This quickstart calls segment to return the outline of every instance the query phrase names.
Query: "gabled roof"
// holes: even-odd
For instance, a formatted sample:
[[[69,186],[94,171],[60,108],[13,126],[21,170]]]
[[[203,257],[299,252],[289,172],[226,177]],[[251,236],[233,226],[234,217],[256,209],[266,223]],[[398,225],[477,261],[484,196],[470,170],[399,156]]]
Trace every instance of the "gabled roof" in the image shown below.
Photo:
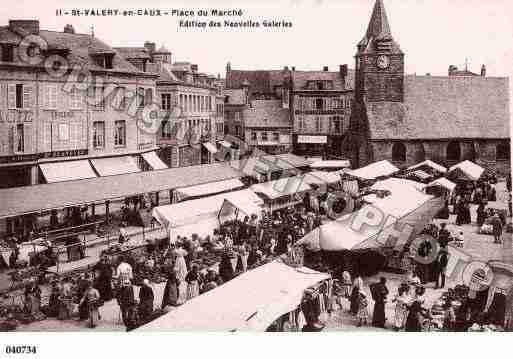
[[[225,89],[223,92],[226,97],[227,101],[226,104],[233,105],[243,105],[245,104],[244,91],[243,89]]]
[[[119,54],[127,59],[151,59],[151,57],[148,52],[148,50],[144,47],[114,47],[114,51],[115,49]]]
[[[243,116],[246,127],[260,128],[283,127],[290,127],[291,125],[289,118],[290,114],[289,110],[282,107],[282,100],[255,100],[251,102],[251,107],[247,108],[243,110]]]
[[[509,138],[509,89],[508,78],[476,77],[461,77],[405,76],[404,81],[404,103],[394,102],[379,102],[366,104],[368,121],[371,139],[441,139],[464,138],[491,138],[504,139]]]
[[[144,74],[127,61],[122,54],[113,57],[113,69],[106,69],[97,65],[93,56],[100,54],[117,54],[114,49],[96,37],[87,34],[71,33],[44,30],[40,30],[39,34],[47,43],[49,49],[56,49],[69,50],[69,54],[67,55],[67,59],[71,66],[75,65],[82,66],[91,71],[97,71],[120,72],[134,74]],[[21,40],[21,36],[13,32],[7,27],[0,27],[0,42],[5,42],[17,45]],[[13,64],[20,65],[27,65],[15,56]]]
[[[266,94],[274,93],[275,86],[282,86],[285,80],[288,76],[286,71],[282,70],[258,70],[254,71],[238,70],[229,70],[226,75],[226,88],[241,88],[244,81],[249,81],[249,92],[250,96],[255,93]]]
[[[333,86],[332,91],[340,91],[349,90],[354,88],[354,76],[355,74],[354,70],[349,70],[346,77],[344,82],[344,80],[339,72],[327,71],[293,71],[292,74],[293,89],[296,91],[305,91],[309,90],[308,85],[309,81],[318,81],[322,80],[327,81],[333,81]],[[327,91],[326,89],[321,91]]]

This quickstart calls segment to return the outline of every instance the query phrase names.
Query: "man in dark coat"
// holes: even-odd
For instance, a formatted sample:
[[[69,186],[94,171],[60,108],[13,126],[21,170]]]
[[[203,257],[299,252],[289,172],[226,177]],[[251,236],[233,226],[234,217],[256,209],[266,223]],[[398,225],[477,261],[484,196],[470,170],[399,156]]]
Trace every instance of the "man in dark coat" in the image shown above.
[[[154,296],[153,290],[151,287],[148,279],[144,279],[141,287],[139,293],[139,314],[140,318],[143,322],[147,322],[151,317],[152,312],[153,314]]]
[[[389,292],[388,288],[386,286],[386,278],[381,277],[379,283],[374,284],[373,288],[371,288],[373,298],[375,302],[373,314],[372,324],[374,327],[385,328],[386,317],[385,314],[385,304],[387,296]]]
[[[99,291],[100,297],[103,302],[110,301],[113,297],[112,286],[113,268],[109,261],[107,256],[102,256],[100,262],[96,264],[95,269],[97,273],[97,277],[96,284],[95,288]]]
[[[450,232],[446,229],[446,223],[441,223],[441,227],[438,234],[438,242],[439,244],[441,249],[443,249],[447,248],[448,243],[452,240]]]
[[[446,275],[446,269],[448,262],[448,253],[446,249],[445,248],[441,248],[440,252],[437,258],[436,265],[436,289],[445,287]]]
[[[122,319],[127,331],[134,329],[137,325],[136,315],[135,310],[136,305],[133,287],[129,279],[124,279],[118,293],[117,298],[118,304],[119,304],[122,316]]]

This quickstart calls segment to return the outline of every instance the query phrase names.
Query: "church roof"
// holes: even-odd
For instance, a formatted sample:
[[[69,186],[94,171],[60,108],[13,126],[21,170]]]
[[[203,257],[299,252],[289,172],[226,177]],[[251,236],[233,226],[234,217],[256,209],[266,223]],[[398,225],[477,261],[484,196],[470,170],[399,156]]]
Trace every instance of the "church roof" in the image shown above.
[[[369,53],[378,51],[383,49],[383,48],[394,53],[401,53],[400,47],[393,39],[383,0],[376,0],[366,33],[363,39],[358,43],[359,53]]]
[[[508,78],[488,77],[463,77],[405,76],[404,81],[404,103],[396,102],[379,102],[366,104],[370,139],[401,139],[405,140],[418,139],[486,138],[501,139],[509,138],[509,90]]]
[[[373,12],[370,20],[366,34],[367,38],[392,38],[390,27],[387,16],[385,8],[382,0],[377,0],[374,6]]]

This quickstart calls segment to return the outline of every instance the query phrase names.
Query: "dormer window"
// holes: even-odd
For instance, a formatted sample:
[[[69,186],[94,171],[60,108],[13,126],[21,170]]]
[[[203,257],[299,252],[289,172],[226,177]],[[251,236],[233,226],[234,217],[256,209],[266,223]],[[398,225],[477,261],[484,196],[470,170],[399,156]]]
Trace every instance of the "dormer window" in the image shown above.
[[[115,55],[105,55],[105,68],[108,69],[112,69],[113,67],[113,56]]]
[[[14,52],[13,45],[7,44],[2,44],[1,47],[1,61],[4,62],[13,62],[14,60]]]

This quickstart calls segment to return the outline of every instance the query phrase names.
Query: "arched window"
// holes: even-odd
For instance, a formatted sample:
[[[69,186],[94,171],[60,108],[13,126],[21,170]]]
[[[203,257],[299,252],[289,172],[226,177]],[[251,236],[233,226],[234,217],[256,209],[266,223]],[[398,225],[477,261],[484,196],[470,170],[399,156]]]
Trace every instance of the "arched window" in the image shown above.
[[[446,154],[446,159],[450,161],[459,161],[461,157],[461,150],[459,142],[455,141],[452,141],[448,144]]]
[[[505,141],[498,144],[497,143],[496,150],[496,160],[509,160],[510,158],[510,144],[507,142]]]
[[[403,143],[399,142],[397,142],[393,144],[392,151],[392,161],[397,162],[405,162],[406,160],[406,147]]]

